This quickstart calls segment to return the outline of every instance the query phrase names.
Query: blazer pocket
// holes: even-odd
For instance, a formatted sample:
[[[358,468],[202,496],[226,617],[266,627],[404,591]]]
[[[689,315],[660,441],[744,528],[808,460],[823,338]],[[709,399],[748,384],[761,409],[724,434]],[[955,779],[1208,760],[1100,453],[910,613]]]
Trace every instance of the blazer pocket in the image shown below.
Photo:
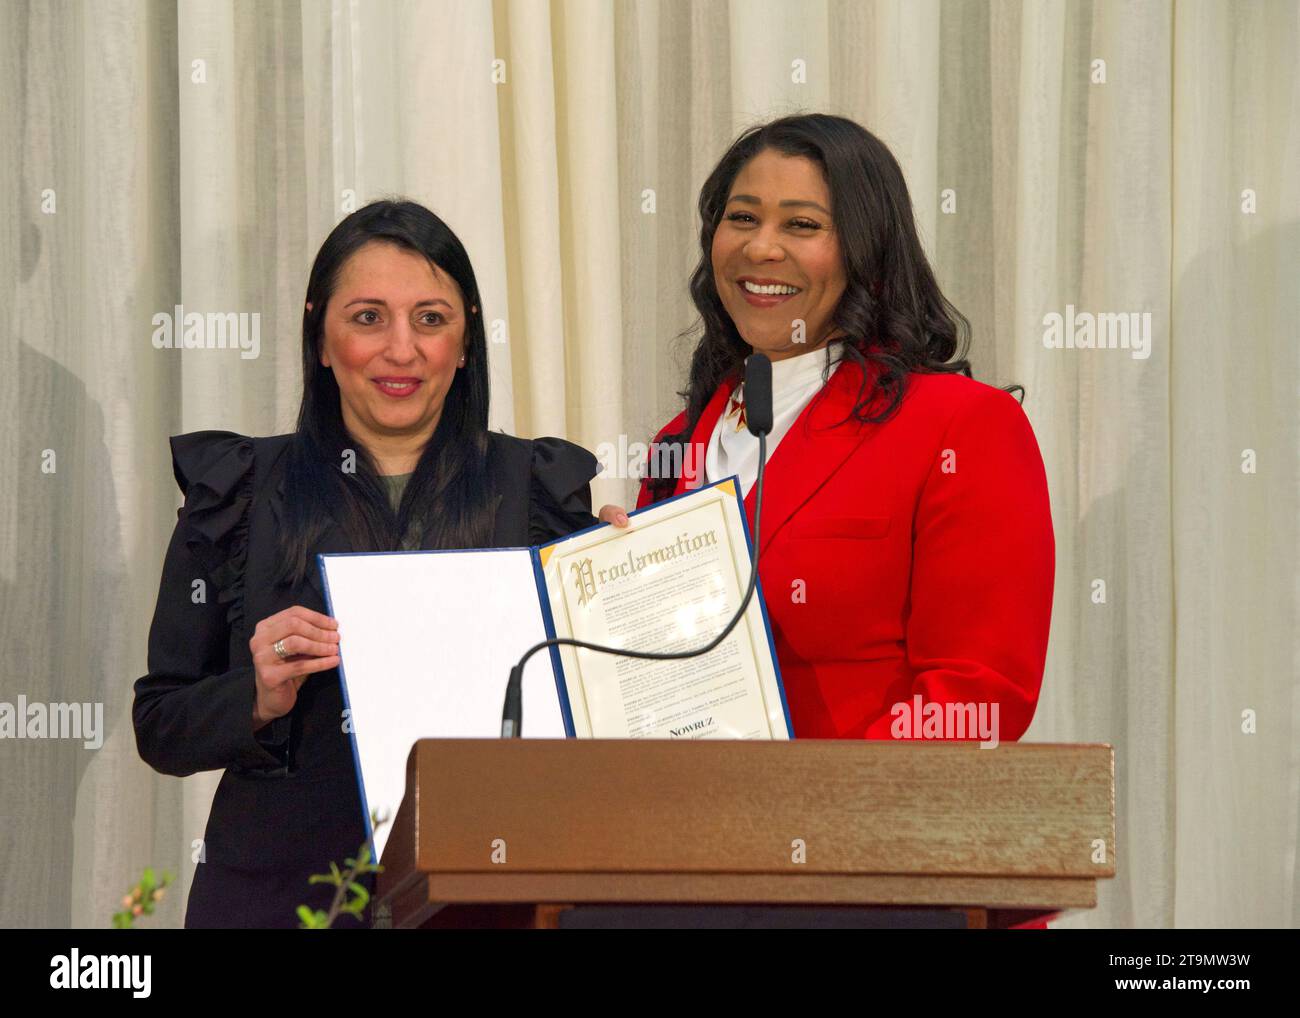
[[[887,516],[856,516],[839,515],[802,518],[797,517],[790,523],[789,536],[793,538],[824,538],[873,539],[885,536],[890,528],[891,519]]]

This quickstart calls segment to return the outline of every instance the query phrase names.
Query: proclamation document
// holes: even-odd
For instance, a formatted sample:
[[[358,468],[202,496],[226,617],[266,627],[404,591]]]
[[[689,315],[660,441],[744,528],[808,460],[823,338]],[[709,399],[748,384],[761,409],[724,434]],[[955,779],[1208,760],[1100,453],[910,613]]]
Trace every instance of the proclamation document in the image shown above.
[[[739,608],[751,571],[748,530],[735,479],[727,479],[632,514],[629,530],[605,526],[539,548],[538,557],[544,576],[555,635],[631,650],[666,652],[700,648],[718,635]],[[681,739],[789,739],[791,730],[761,591],[756,590],[743,618],[720,645],[704,656],[665,661],[629,658],[568,646],[557,648],[573,732],[579,737]]]
[[[751,572],[748,529],[734,477],[631,514],[628,530],[604,524],[538,548],[324,554],[318,557],[329,613],[339,620],[344,732],[351,738],[367,832],[372,808],[395,815],[404,791],[408,753],[418,738],[496,738],[510,669],[529,648],[563,636],[630,650],[679,651],[704,646],[720,632],[738,609]],[[532,737],[691,739],[788,739],[793,737],[761,591],[757,589],[743,617],[724,641],[708,654],[672,661],[641,660],[554,645],[532,655],[524,671],[523,734]],[[375,834],[376,849],[382,853],[388,827]]]

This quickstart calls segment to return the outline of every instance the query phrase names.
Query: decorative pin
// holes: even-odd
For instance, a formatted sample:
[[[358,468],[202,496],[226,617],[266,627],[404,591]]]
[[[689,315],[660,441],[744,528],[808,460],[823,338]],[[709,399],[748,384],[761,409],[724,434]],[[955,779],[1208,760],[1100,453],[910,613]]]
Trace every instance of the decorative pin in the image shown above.
[[[726,415],[727,419],[737,416],[736,431],[741,431],[747,427],[747,421],[746,412],[742,389],[741,399],[733,397],[729,398],[729,407]]]

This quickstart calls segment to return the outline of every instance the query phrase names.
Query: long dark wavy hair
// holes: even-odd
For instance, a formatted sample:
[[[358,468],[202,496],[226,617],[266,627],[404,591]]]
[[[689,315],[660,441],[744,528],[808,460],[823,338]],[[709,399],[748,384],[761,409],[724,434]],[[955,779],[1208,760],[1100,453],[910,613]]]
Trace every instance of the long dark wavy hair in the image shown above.
[[[787,116],[746,130],[735,140],[704,183],[699,198],[701,257],[690,279],[689,290],[704,329],[692,355],[687,387],[679,393],[687,405],[683,431],[661,437],[660,446],[676,446],[675,455],[662,449],[650,461],[678,465],[686,461],[681,454],[708,402],[725,379],[739,380],[750,349],[726,311],[717,290],[712,267],[712,244],[735,178],[745,164],[765,149],[807,158],[820,166],[830,191],[834,226],[840,246],[847,285],[828,326],[843,335],[840,357],[863,368],[861,385],[849,418],[875,424],[891,417],[902,401],[909,372],[972,373],[966,354],[970,339],[970,323],[942,294],[917,236],[910,196],[900,167],[885,144],[855,121],[823,113]],[[678,479],[667,470],[648,481],[654,500],[670,496]],[[872,383],[865,369],[870,360],[880,369]]]
[[[355,550],[396,550],[414,519],[421,522],[425,541],[439,548],[476,547],[488,543],[494,511],[487,479],[489,388],[485,328],[476,280],[467,251],[452,230],[433,211],[406,200],[379,200],[353,212],[335,226],[317,253],[308,282],[302,332],[303,391],[296,430],[288,449],[285,482],[287,520],[279,537],[277,575],[282,583],[300,584],[314,564],[307,560],[309,551],[336,518]],[[362,246],[373,241],[387,242],[421,255],[457,282],[465,307],[465,365],[456,371],[436,428],[406,486],[398,511],[393,511],[371,454],[344,426],[338,387],[332,370],[320,364],[326,310],[346,261]],[[354,452],[354,471],[345,470],[345,452]]]

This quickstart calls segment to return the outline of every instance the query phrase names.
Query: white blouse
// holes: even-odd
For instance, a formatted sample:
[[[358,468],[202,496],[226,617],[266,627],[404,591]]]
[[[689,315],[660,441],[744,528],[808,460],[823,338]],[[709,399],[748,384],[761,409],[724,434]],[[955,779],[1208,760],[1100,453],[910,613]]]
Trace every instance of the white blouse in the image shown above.
[[[832,373],[840,353],[840,341],[832,341],[826,347],[772,363],[773,427],[767,438],[766,459],[769,463],[779,443],[824,384],[823,373],[830,357]],[[705,456],[706,481],[718,480],[734,474],[738,476],[744,498],[756,480],[759,454],[759,442],[742,422],[740,403],[743,399],[743,382],[730,396],[708,443]]]

